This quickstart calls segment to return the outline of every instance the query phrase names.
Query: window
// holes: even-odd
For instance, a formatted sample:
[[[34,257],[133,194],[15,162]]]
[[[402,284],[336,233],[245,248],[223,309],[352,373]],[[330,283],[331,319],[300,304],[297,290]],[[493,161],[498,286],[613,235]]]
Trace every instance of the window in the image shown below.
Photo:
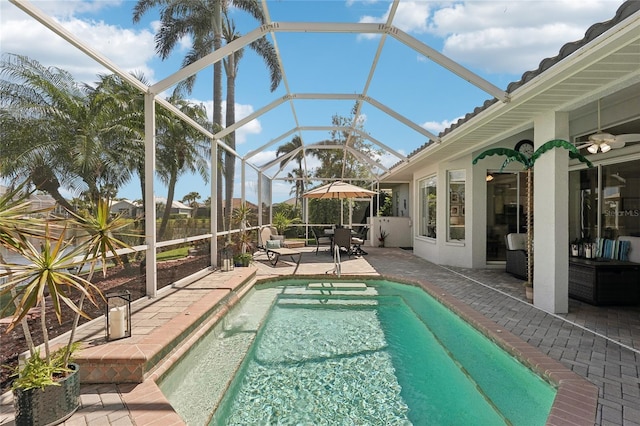
[[[620,236],[640,236],[640,187],[637,183],[640,179],[640,161],[637,160],[577,171],[570,173],[570,203],[569,207],[570,241],[592,242],[598,237],[610,239],[615,239]]]
[[[448,216],[448,225],[449,231],[448,236],[448,240],[465,240],[465,192],[466,170],[455,170],[448,172],[449,197]]]
[[[434,175],[419,182],[420,193],[419,197],[420,201],[420,213],[419,211],[420,222],[419,235],[431,238],[436,238],[436,207],[437,177]]]

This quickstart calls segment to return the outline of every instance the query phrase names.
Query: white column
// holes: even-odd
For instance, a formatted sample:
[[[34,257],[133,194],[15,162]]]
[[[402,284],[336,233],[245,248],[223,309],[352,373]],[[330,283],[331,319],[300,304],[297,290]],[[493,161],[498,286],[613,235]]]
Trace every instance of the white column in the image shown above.
[[[211,142],[211,175],[210,204],[210,231],[212,235],[211,242],[211,250],[210,255],[212,268],[218,268],[218,259],[217,255],[218,251],[217,238],[218,219],[217,212],[218,208],[217,195],[217,183],[218,181],[217,170],[219,166],[218,159],[218,140],[214,138]]]
[[[156,215],[154,183],[155,171],[155,154],[156,144],[155,135],[156,131],[155,120],[155,102],[153,93],[146,93],[145,98],[145,199],[143,200],[145,211],[145,230],[147,247],[146,254],[146,295],[154,298],[157,294],[156,248]]]
[[[546,311],[554,313],[568,313],[568,211],[568,164],[569,160],[568,151],[562,148],[554,148],[545,153],[535,162],[533,170],[534,174],[533,242],[534,246],[534,305]],[[568,114],[550,111],[534,118],[534,143],[536,150],[545,142],[555,139],[569,140]]]

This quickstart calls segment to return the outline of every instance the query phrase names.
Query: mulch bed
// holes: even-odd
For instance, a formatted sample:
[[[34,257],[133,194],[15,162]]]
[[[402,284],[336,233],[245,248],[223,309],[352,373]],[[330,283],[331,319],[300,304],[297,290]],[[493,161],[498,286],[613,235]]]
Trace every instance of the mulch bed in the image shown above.
[[[0,394],[9,390],[13,379],[11,375],[17,365],[19,354],[28,350],[22,327],[18,325],[8,332],[9,318],[0,319]],[[141,268],[140,263],[132,263],[123,268],[113,268],[109,270],[106,278],[102,278],[102,273],[97,272],[92,281],[103,293],[126,290],[130,291],[132,301],[145,297],[145,284],[144,267]],[[159,289],[209,266],[209,255],[200,255],[174,261],[158,263],[158,276],[157,280]],[[48,303],[46,314],[47,329],[50,340],[70,330],[73,322],[74,314],[63,305],[62,323],[58,322],[52,306]],[[43,341],[40,320],[39,309],[35,309],[29,316],[29,326],[34,343],[39,346]],[[105,301],[100,299],[97,306],[86,300],[84,306],[84,310],[92,319],[103,315],[105,308]],[[79,323],[88,322],[82,316]]]

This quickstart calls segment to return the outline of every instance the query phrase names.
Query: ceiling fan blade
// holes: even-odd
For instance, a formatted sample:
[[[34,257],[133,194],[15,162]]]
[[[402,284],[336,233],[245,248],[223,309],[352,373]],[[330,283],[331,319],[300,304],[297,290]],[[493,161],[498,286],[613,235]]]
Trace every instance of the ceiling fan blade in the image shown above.
[[[615,147],[613,144],[612,147],[617,148],[617,143],[622,143],[624,147],[624,143],[631,142],[640,142],[640,134],[638,133],[632,133],[628,134],[624,134],[618,135],[615,138],[615,143],[614,141]]]

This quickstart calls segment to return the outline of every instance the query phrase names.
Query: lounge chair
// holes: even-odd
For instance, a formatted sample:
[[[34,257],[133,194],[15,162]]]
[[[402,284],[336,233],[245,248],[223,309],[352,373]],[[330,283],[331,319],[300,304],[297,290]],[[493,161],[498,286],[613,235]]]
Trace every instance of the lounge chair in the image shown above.
[[[290,256],[292,261],[296,264],[293,274],[297,272],[301,258],[301,252],[288,248],[282,246],[283,238],[281,239],[279,235],[273,233],[272,227],[266,226],[261,228],[259,234],[259,241],[258,248],[266,252],[267,258],[274,268],[280,259],[280,256]]]

